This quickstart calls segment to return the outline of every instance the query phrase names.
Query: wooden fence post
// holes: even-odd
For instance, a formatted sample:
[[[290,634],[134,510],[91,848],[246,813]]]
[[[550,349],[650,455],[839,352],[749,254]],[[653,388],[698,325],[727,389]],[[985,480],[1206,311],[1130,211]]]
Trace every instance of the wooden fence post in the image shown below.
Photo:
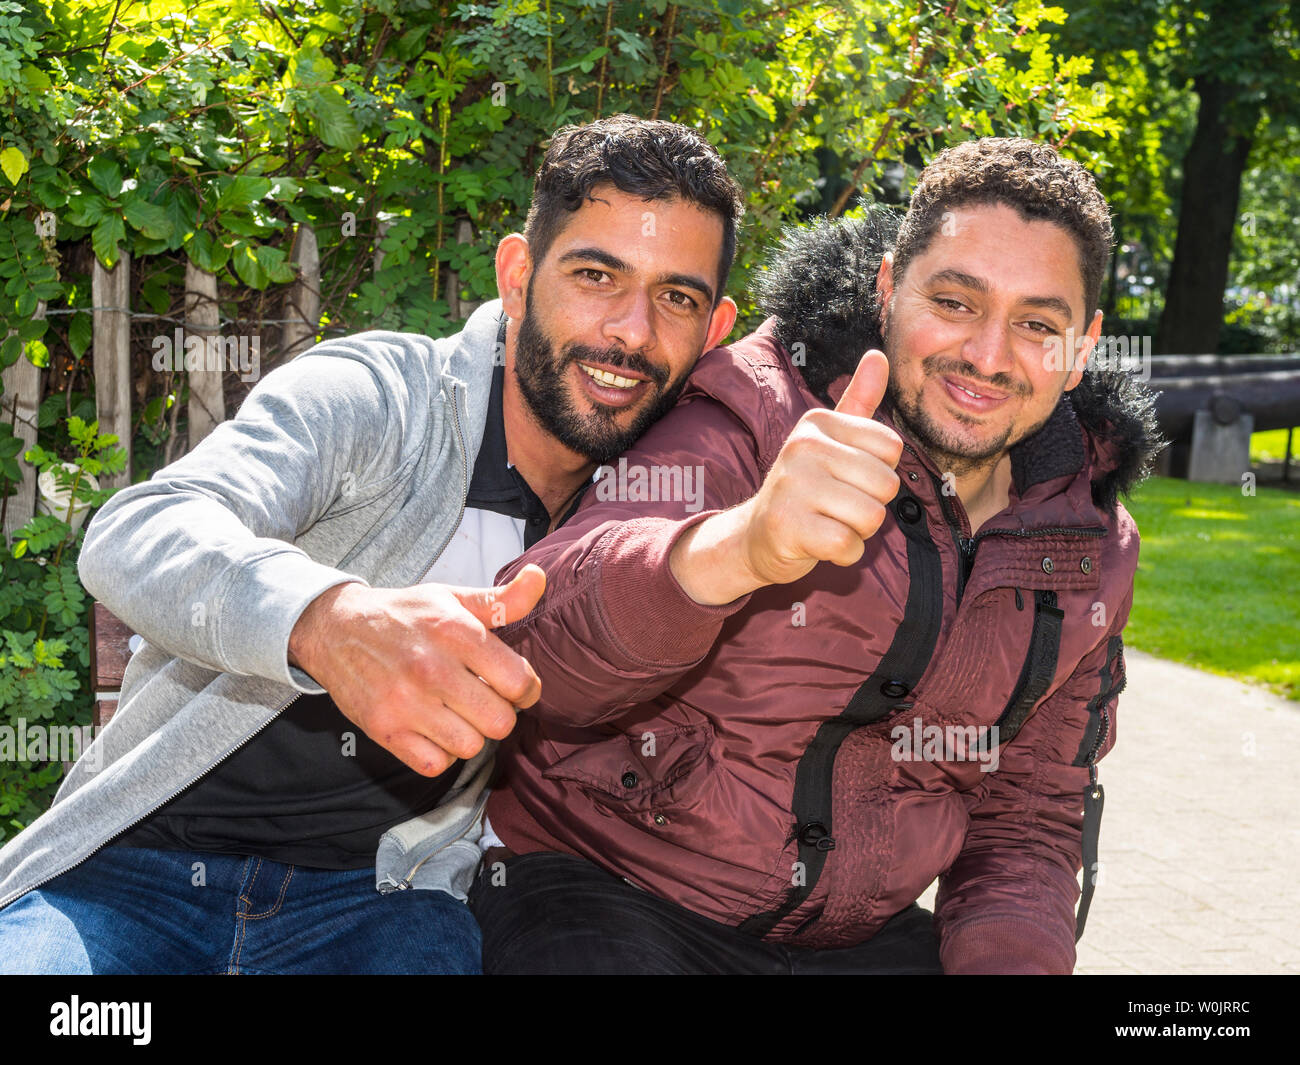
[[[398,217],[394,212],[377,212],[372,259],[372,272],[378,274],[382,268],[385,252],[380,246],[387,233],[391,228],[394,220]]]
[[[124,250],[113,270],[105,269],[95,256],[92,267],[93,340],[93,371],[95,382],[95,398],[100,434],[117,434],[119,446],[125,448],[127,456],[126,466],[120,474],[104,474],[100,479],[101,489],[116,489],[131,484],[131,455],[132,425],[131,416],[129,276],[130,256]]]
[[[282,317],[287,320],[283,323],[280,359],[288,361],[315,343],[320,321],[320,262],[317,238],[312,227],[300,223],[293,243],[290,261],[298,267],[298,278],[289,288],[285,297]]]
[[[187,449],[191,450],[225,419],[224,376],[226,350],[220,336],[220,322],[216,275],[199,268],[187,259],[186,263],[185,302],[186,340],[192,335],[202,338],[202,369],[187,370],[189,392]]]
[[[41,369],[33,364],[23,351],[14,364],[3,371],[3,394],[0,398],[0,416],[5,424],[12,426],[16,434],[23,442],[23,448],[18,456],[22,477],[16,493],[4,501],[3,546],[11,542],[14,533],[28,522],[34,514],[37,471],[29,464],[21,460],[24,452],[37,444],[37,421],[41,390]],[[40,301],[32,318],[45,318],[46,304]]]

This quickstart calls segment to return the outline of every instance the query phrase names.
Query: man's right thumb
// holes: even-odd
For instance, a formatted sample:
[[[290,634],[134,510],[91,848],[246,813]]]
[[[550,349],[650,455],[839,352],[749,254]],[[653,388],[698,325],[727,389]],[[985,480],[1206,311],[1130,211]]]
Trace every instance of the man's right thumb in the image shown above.
[[[527,564],[506,584],[487,589],[456,589],[456,593],[462,604],[488,628],[497,628],[521,619],[531,612],[543,594],[546,582],[545,573],[538,565]]]
[[[837,412],[868,418],[872,417],[884,397],[889,377],[889,364],[885,354],[873,348],[862,357],[850,383],[844,392],[835,408]]]

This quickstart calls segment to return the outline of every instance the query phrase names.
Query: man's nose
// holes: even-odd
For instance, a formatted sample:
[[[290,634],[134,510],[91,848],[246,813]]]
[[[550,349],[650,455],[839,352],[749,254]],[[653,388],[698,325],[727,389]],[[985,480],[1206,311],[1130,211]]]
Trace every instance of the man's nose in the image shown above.
[[[963,347],[963,357],[986,378],[992,378],[999,373],[1010,371],[1014,365],[1011,333],[1006,321],[989,317],[975,324]]]
[[[654,347],[654,330],[653,311],[648,293],[629,291],[611,307],[603,325],[603,338],[610,343],[619,343],[628,351],[648,351]]]

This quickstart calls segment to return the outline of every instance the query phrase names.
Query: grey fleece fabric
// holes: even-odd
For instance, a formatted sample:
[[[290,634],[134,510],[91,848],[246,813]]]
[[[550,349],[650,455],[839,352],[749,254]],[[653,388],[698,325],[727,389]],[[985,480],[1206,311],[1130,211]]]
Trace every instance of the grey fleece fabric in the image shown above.
[[[127,665],[118,711],[63,781],[51,808],[0,851],[0,908],[76,864],[188,786],[268,725],[299,694],[324,690],[287,661],[288,636],[304,608],[327,588],[355,579],[379,588],[416,585],[439,555],[458,524],[486,419],[501,305],[494,300],[475,311],[460,334],[441,339],[377,330],[319,344],[260,380],[238,412],[183,458],[110,498],[88,527],[78,569],[85,588],[146,640]],[[381,890],[410,886],[441,888],[458,895],[479,855],[464,839],[475,831],[489,751],[465,771],[437,811],[392,830],[381,845],[377,880]]]

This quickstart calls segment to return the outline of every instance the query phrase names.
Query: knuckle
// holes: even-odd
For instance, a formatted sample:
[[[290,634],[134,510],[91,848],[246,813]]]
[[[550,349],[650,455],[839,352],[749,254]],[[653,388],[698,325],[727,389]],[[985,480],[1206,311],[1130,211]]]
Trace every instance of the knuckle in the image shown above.
[[[837,560],[840,565],[847,566],[856,563],[863,555],[865,548],[865,538],[855,531],[849,531],[839,548],[837,555]]]
[[[440,612],[426,619],[424,626],[431,646],[459,650],[471,644],[475,637],[470,618],[451,612]],[[424,657],[435,657],[430,654]]]
[[[497,714],[491,715],[484,725],[484,735],[489,738],[500,740],[508,736],[513,729],[517,717],[513,711],[507,711]]]
[[[887,512],[884,506],[878,502],[873,500],[869,504],[866,510],[864,539],[874,534],[882,525]]]
[[[422,687],[432,683],[442,670],[444,665],[444,655],[438,650],[434,640],[441,642],[441,637],[434,633],[430,633],[430,643],[415,641],[408,650],[405,665],[406,671],[413,676]]]
[[[454,759],[468,756],[464,752],[470,749],[469,736],[468,731],[458,724],[443,721],[426,736],[430,743],[448,757]]]
[[[486,741],[486,736],[476,733],[467,733],[459,736],[451,750],[459,759],[471,759],[481,751]]]
[[[421,759],[418,765],[412,766],[422,775],[428,777],[437,777],[446,771],[453,764],[454,760],[446,751],[437,751],[436,753],[431,752]]]
[[[806,454],[811,441],[816,437],[800,426],[796,426],[784,444],[778,457],[779,467],[799,461]]]
[[[397,716],[389,710],[373,711],[364,720],[365,730],[376,742],[390,749],[395,736],[401,731]]]
[[[831,547],[837,557],[845,556],[853,549],[854,545],[860,542],[860,538],[855,531],[840,523],[832,534]]]
[[[796,424],[789,437],[789,443],[801,448],[823,441],[829,437],[835,418],[833,412],[822,410],[814,410],[806,413]]]
[[[532,684],[531,678],[521,672],[507,681],[500,690],[502,697],[512,704],[518,704],[524,701],[531,692]]]

